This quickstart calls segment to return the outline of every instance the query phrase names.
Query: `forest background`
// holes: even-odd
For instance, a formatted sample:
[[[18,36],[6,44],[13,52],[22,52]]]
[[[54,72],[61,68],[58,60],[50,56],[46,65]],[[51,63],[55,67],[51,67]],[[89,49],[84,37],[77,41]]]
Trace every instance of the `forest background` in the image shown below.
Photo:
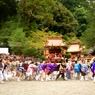
[[[86,47],[86,49],[91,48],[89,47],[95,48],[95,34],[94,36],[95,30],[95,0],[0,0],[0,47],[8,47],[10,48],[10,52],[11,54],[15,54],[27,56],[36,56],[41,58],[45,57],[43,56],[44,44],[48,36],[62,36],[63,42],[64,42],[68,45],[70,44],[68,43],[75,41],[79,41],[81,44],[82,45]]]

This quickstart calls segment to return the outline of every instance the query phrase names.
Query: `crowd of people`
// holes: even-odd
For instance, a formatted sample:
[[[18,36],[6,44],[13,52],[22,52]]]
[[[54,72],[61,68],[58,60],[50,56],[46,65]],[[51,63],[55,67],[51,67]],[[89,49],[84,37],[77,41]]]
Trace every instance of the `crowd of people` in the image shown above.
[[[66,58],[63,59],[59,62],[48,60],[43,61],[39,62],[35,62],[30,58],[32,57],[27,57],[15,56],[11,55],[13,56],[0,56],[0,81],[1,83],[5,83],[6,81],[10,81],[10,79],[13,79],[17,81],[27,80],[31,80],[33,79],[37,81],[56,81],[60,79],[58,78],[62,78],[64,80],[68,80],[75,79],[83,81],[84,80],[89,80],[89,74],[91,74],[90,77],[95,83],[95,58],[93,57],[91,61],[90,60],[88,64],[88,62],[85,58],[81,58],[77,60],[70,60]]]

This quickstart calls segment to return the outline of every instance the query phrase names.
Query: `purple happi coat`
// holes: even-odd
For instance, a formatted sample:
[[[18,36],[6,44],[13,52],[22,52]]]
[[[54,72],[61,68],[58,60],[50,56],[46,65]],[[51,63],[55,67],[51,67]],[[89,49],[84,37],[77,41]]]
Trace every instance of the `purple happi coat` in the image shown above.
[[[52,71],[52,64],[51,63],[47,63],[46,70]]]
[[[52,66],[52,72],[57,71],[58,65],[55,63],[53,63]]]
[[[45,70],[45,69],[47,65],[42,63],[40,66],[40,70]]]

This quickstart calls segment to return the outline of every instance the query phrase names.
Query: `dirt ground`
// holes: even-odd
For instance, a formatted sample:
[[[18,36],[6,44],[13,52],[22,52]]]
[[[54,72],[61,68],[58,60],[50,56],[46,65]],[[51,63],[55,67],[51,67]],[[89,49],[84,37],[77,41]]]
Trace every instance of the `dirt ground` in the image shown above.
[[[22,81],[18,82],[15,80],[11,80],[7,82],[4,83],[6,84],[1,84],[0,82],[0,95],[95,95],[95,83],[93,83],[93,80],[84,81],[76,80],[75,79],[66,81],[62,80],[58,79],[60,80],[54,81],[42,81],[44,82],[32,80],[33,81]]]

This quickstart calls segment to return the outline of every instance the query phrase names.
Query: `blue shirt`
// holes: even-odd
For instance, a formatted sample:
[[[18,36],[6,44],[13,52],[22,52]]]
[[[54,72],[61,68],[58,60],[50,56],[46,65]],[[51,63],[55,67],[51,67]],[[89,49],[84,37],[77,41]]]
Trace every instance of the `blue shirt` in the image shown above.
[[[76,72],[80,72],[80,69],[81,67],[79,63],[75,63],[74,66],[74,71]]]

